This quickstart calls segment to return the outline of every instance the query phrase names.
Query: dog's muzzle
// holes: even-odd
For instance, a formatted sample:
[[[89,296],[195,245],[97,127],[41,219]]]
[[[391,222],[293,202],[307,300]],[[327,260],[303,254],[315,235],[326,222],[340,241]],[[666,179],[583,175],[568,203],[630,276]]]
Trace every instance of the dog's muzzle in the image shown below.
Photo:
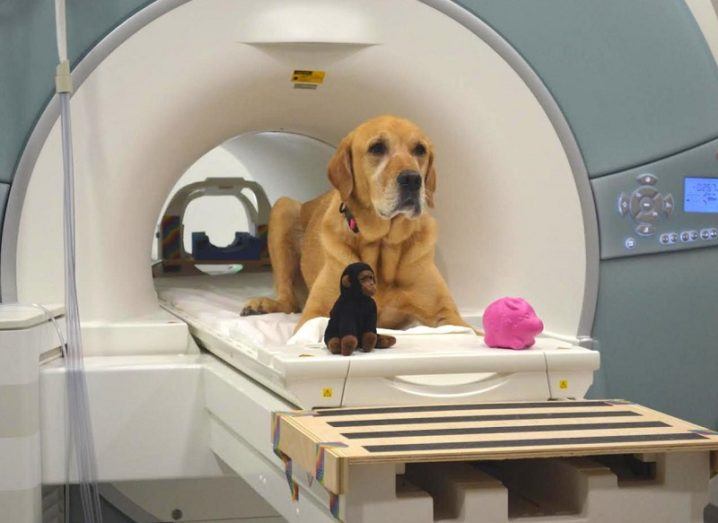
[[[422,184],[422,180],[421,176],[417,171],[405,170],[398,175],[396,180],[399,190],[399,196],[396,210],[412,210],[415,215],[419,214],[421,210],[420,192]]]

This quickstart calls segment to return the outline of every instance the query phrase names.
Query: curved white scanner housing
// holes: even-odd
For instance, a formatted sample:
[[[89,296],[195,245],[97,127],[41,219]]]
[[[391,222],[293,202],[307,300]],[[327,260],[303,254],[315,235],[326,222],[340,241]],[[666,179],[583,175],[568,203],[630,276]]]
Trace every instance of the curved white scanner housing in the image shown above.
[[[544,107],[516,70],[523,64],[507,62],[494,48],[458,22],[422,2],[403,0],[285,2],[277,0],[217,0],[188,2],[164,14],[130,36],[88,73],[72,98],[76,172],[78,287],[88,355],[173,354],[191,351],[187,327],[160,308],[149,265],[155,223],[171,187],[197,158],[230,138],[248,132],[287,131],[335,144],[358,123],[376,114],[393,113],[415,120],[432,138],[437,152],[438,181],[436,215],[440,228],[436,259],[464,316],[478,326],[482,309],[497,297],[519,295],[531,302],[553,337],[540,340],[538,349],[517,353],[487,349],[480,341],[449,338],[350,358],[301,358],[285,348],[261,349],[230,340],[215,346],[207,324],[186,318],[205,345],[262,382],[284,390],[287,397],[304,406],[371,403],[583,396],[597,365],[597,354],[577,348],[562,350],[587,334],[596,283],[588,262],[589,242],[574,174],[562,141]],[[62,302],[63,260],[49,253],[62,253],[59,124],[54,124],[31,167],[26,193],[7,211],[19,221],[13,283],[20,302]],[[325,71],[325,81],[315,89],[295,89],[290,77],[297,70]],[[552,366],[564,361],[562,373],[554,378]],[[331,397],[316,393],[332,387]]]

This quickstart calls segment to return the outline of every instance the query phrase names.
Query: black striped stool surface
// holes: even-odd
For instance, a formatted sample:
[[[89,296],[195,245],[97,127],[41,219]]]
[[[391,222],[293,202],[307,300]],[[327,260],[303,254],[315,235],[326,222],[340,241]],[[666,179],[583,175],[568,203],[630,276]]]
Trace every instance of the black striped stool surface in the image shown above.
[[[276,413],[274,419],[274,447],[315,475],[331,492],[343,493],[348,465],[355,464],[517,459],[702,450],[718,450],[718,433],[630,402],[619,400],[526,402],[348,408],[342,408]]]

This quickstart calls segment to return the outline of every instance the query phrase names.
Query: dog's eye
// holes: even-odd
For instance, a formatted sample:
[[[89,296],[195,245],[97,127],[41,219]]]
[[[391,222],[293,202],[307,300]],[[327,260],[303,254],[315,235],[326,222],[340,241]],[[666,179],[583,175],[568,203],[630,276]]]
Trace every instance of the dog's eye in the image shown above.
[[[423,144],[419,143],[414,147],[413,151],[412,149],[412,154],[416,156],[424,156],[427,152],[426,148]]]
[[[387,147],[384,141],[378,140],[380,141],[375,142],[369,146],[368,151],[370,154],[377,155],[384,155],[387,151]]]

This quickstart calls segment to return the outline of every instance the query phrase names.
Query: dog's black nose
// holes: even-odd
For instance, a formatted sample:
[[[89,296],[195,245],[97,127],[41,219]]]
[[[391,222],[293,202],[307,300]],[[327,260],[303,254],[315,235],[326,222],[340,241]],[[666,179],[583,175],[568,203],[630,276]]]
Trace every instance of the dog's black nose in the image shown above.
[[[400,188],[405,190],[416,191],[421,188],[422,181],[421,176],[418,172],[410,170],[405,170],[400,173],[397,178],[397,182]]]

